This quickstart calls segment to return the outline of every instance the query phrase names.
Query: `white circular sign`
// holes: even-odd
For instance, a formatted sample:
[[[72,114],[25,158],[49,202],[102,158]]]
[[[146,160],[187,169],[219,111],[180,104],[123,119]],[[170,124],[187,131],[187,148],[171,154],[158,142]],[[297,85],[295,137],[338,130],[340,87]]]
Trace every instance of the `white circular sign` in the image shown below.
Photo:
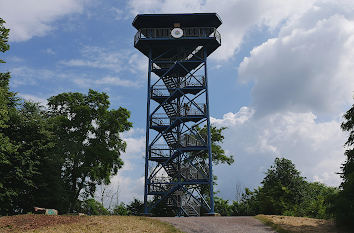
[[[183,35],[183,30],[180,28],[175,28],[171,31],[171,35],[175,38],[181,38]]]

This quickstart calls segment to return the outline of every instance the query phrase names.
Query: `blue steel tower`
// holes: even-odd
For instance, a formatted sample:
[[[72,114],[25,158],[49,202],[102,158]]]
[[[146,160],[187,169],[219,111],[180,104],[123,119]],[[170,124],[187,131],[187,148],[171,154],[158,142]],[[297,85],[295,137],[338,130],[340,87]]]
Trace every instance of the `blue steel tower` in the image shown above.
[[[144,203],[146,214],[150,214],[151,210],[160,204],[170,206],[178,216],[198,216],[202,214],[214,214],[211,140],[208,91],[207,64],[207,57],[221,45],[221,37],[217,29],[222,23],[217,13],[198,13],[194,14],[138,14],[133,21],[133,26],[138,30],[134,39],[134,46],[149,58],[148,71],[146,141]]]

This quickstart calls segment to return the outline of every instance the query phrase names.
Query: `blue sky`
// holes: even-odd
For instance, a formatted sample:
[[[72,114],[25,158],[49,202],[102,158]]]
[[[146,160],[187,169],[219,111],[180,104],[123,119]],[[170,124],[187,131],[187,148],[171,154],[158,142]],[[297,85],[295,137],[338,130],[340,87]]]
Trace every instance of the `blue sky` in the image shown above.
[[[128,201],[135,197],[141,198],[143,191],[143,176],[145,132],[147,59],[132,47],[135,30],[131,25],[136,13],[168,13],[217,12],[223,21],[220,31],[222,36],[222,46],[209,58],[208,69],[212,123],[218,126],[226,126],[224,149],[236,157],[233,166],[221,165],[215,167],[215,173],[219,177],[217,189],[221,197],[234,200],[236,186],[253,188],[258,186],[275,157],[283,156],[292,160],[300,171],[311,181],[316,181],[335,186],[339,185],[340,179],[336,173],[344,160],[343,147],[346,136],[340,129],[341,116],[353,102],[354,78],[354,5],[352,1],[300,0],[279,1],[275,0],[193,0],[131,0],[123,1],[61,0],[0,0],[0,16],[7,22],[6,26],[10,28],[10,51],[1,56],[8,62],[0,66],[0,72],[8,71],[12,73],[11,88],[24,98],[45,104],[47,98],[62,92],[87,92],[89,88],[107,92],[110,97],[112,108],[123,106],[130,110],[134,129],[123,135],[128,143],[128,150],[123,156],[126,165],[112,181],[111,191],[119,189],[119,200]]]

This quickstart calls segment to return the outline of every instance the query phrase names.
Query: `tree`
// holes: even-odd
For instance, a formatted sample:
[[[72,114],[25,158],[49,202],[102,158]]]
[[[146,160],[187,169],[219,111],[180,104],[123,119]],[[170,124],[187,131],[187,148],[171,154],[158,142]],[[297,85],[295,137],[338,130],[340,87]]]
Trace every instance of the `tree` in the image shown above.
[[[234,161],[233,156],[231,155],[227,156],[225,152],[221,145],[224,139],[223,131],[228,128],[222,127],[218,128],[215,126],[211,125],[210,130],[211,138],[212,158],[213,163],[217,165],[221,163],[222,164],[227,163],[225,164],[231,165]],[[207,129],[206,125],[202,128],[197,128],[197,130],[201,137],[205,139],[207,138]],[[202,153],[198,153],[198,152],[193,155],[205,160],[204,161],[208,159],[208,153],[204,152]]]
[[[3,168],[9,166],[10,162],[8,156],[16,151],[16,147],[11,143],[9,139],[4,133],[4,129],[8,128],[9,112],[10,98],[15,95],[9,91],[9,81],[10,77],[9,73],[0,73],[0,176],[3,177],[3,172]],[[4,214],[11,209],[11,202],[12,198],[16,196],[15,192],[7,187],[7,181],[2,178],[0,181],[0,215]],[[0,51],[4,53],[9,49],[8,41],[8,37],[9,29],[6,29],[4,26],[5,21],[0,17]],[[0,64],[5,62],[0,58]]]
[[[218,213],[223,216],[230,216],[232,214],[232,210],[230,205],[228,204],[228,200],[225,200],[219,197],[215,196],[215,200],[214,198],[215,204],[215,212]]]
[[[48,143],[47,134],[41,124],[39,124],[37,116],[38,116],[37,107],[32,104],[20,101],[16,94],[9,90],[10,73],[0,73],[0,178],[0,215],[4,215],[22,213],[31,209],[31,195],[36,187],[33,179],[38,173],[38,157],[50,147]],[[4,52],[9,49],[8,40],[9,29],[7,29],[2,25],[6,22],[0,18],[0,51]],[[5,63],[1,59],[0,63]]]
[[[245,188],[243,193],[241,195],[241,199],[238,201],[234,201],[230,208],[231,208],[232,215],[237,216],[246,216],[255,215],[259,213],[260,213],[260,209],[259,194],[261,187],[257,187],[259,188],[252,191],[248,188]]]
[[[210,128],[211,139],[212,159],[213,164],[217,165],[220,164],[226,164],[230,165],[234,162],[233,155],[226,155],[225,151],[221,145],[224,139],[223,132],[227,127],[216,128],[218,127],[212,125]],[[191,152],[190,159],[195,159],[203,166],[207,167],[209,156],[207,151],[201,151],[197,152]],[[206,140],[208,131],[206,125],[202,128],[197,127],[197,132],[199,133],[200,137]],[[208,186],[202,185],[200,188],[200,192],[207,201],[210,191]],[[217,186],[217,176],[213,175],[213,184]]]
[[[22,169],[16,166],[22,164],[22,160],[21,156],[17,152],[18,145],[17,147],[6,134],[9,129],[9,124],[11,112],[13,112],[15,109],[13,105],[15,104],[11,99],[16,95],[9,91],[9,81],[10,75],[7,73],[0,73],[0,116],[0,178],[0,215],[6,215],[9,213],[13,213],[16,205],[15,203],[18,197],[19,186],[24,183],[27,183],[27,176],[22,175]]]
[[[276,158],[273,165],[271,167],[266,173],[266,176],[261,183],[262,183],[263,187],[259,190],[259,197],[261,212],[265,214],[282,214],[284,211],[289,210],[294,206],[300,204],[303,199],[303,193],[305,186],[305,182],[304,177],[300,176],[300,172],[296,169],[294,164],[290,160],[283,158]]]
[[[341,184],[341,190],[339,193],[336,203],[336,208],[335,212],[337,224],[344,225],[351,227],[354,227],[354,221],[353,223],[354,215],[354,104],[352,106],[344,115],[344,120],[341,126],[343,131],[349,132],[349,136],[345,144],[347,148],[345,152],[346,159],[345,163],[341,167],[342,172],[340,174],[343,180]]]
[[[302,202],[297,205],[293,206],[291,209],[284,212],[281,214],[287,215],[303,217],[309,217],[323,219],[333,218],[333,214],[331,213],[332,205],[331,199],[338,191],[338,189],[333,187],[329,187],[323,184],[316,182],[312,183],[307,181],[303,191],[303,195]]]
[[[130,214],[129,213],[128,210],[126,206],[122,201],[120,204],[116,206],[113,210],[113,214],[116,215],[126,216]]]
[[[5,21],[1,18],[0,19],[0,51],[3,53],[7,51],[10,47],[8,43],[8,41],[9,29],[5,28],[4,23],[5,25]],[[1,59],[0,58],[0,63],[4,63],[6,62]]]
[[[91,198],[82,202],[80,212],[84,213],[88,215],[109,215],[109,211],[106,209],[104,207],[101,203],[92,198]]]
[[[111,176],[117,174],[118,170],[122,167],[123,163],[120,157],[121,153],[125,151],[126,147],[125,141],[121,139],[120,134],[132,127],[132,123],[128,121],[130,114],[128,110],[121,107],[117,110],[113,109],[109,110],[110,103],[107,94],[89,90],[87,95],[79,93],[63,93],[49,98],[48,103],[49,108],[48,111],[52,121],[57,142],[57,154],[62,157],[64,162],[62,170],[63,172],[63,180],[68,191],[69,199],[68,211],[73,211],[76,207],[78,198],[81,194],[85,197],[94,195],[97,184],[109,184]]]
[[[133,215],[137,216],[141,215],[142,212],[143,214],[144,208],[144,203],[137,199],[135,197],[134,200],[128,205],[127,206],[128,215]]]

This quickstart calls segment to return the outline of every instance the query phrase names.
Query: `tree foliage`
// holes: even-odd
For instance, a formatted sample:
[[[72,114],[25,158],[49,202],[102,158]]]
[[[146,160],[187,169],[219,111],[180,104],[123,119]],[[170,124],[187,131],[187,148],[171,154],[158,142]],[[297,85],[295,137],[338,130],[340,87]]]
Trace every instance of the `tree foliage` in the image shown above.
[[[122,202],[119,205],[115,206],[114,210],[113,208],[113,214],[116,215],[126,216],[130,214],[129,213],[126,205],[124,205],[126,204]]]
[[[211,139],[212,159],[212,160],[215,165],[222,164],[227,163],[225,164],[231,165],[234,161],[233,156],[231,155],[227,155],[222,147],[222,145],[224,138],[223,132],[226,128],[227,127],[222,127],[218,128],[215,126],[211,125],[210,129]],[[198,132],[202,138],[207,138],[207,129],[206,125],[202,128],[197,128]],[[208,154],[209,153],[206,152],[202,153],[196,153],[195,155],[203,159],[203,160],[207,160],[208,158]]]
[[[144,203],[141,201],[135,198],[134,199],[129,205],[127,205],[128,216],[129,215],[133,215],[137,216],[141,215],[142,212],[143,214],[144,208]]]
[[[345,163],[341,167],[342,172],[340,173],[343,180],[341,184],[341,190],[338,195],[336,202],[335,212],[336,220],[339,225],[344,225],[354,227],[353,218],[354,220],[354,104],[344,115],[344,120],[341,126],[342,130],[348,132],[349,136],[345,144],[347,148],[345,152],[346,159]]]
[[[0,137],[0,215],[5,215],[19,213],[30,210],[33,199],[32,199],[36,186],[34,179],[39,175],[39,158],[52,148],[46,127],[43,123],[45,120],[41,120],[43,116],[37,105],[21,101],[16,95],[16,93],[10,91],[9,88],[10,73],[0,73]],[[7,43],[9,30],[3,27],[4,20],[0,19],[0,51],[4,52],[10,48]]]
[[[126,145],[119,134],[129,129],[132,125],[128,120],[130,112],[122,107],[117,110],[109,109],[110,103],[106,94],[90,90],[88,95],[77,93],[63,93],[49,99],[49,108],[43,108],[37,104],[24,101],[19,98],[9,89],[10,73],[0,73],[0,210],[0,215],[8,215],[32,211],[33,206],[38,206],[58,209],[60,213],[72,211],[76,208],[80,210],[82,202],[78,200],[80,195],[85,198],[93,195],[96,185],[102,183],[108,184],[112,175],[116,174],[123,164],[119,154],[125,151]],[[6,22],[0,18],[0,52],[9,50],[8,39],[9,30],[2,25]],[[83,203],[88,206],[95,204],[91,200]]]
[[[266,173],[266,177],[263,179],[262,184],[263,186],[259,192],[259,196],[260,200],[261,208],[265,214],[281,214],[286,210],[290,210],[294,206],[300,204],[303,200],[303,192],[305,185],[304,178],[300,176],[300,172],[296,170],[295,166],[290,160],[283,158],[276,158],[273,165],[271,167]]]
[[[81,208],[78,210],[82,213],[89,215],[108,215],[110,214],[108,210],[104,208],[104,207],[101,203],[96,200],[92,198],[90,198],[81,202]]]
[[[78,197],[82,194],[85,196],[93,196],[97,185],[103,183],[108,185],[111,176],[117,174],[118,170],[124,164],[120,157],[121,153],[125,151],[126,143],[120,137],[120,133],[130,129],[132,125],[128,120],[130,115],[129,111],[124,108],[114,109],[109,110],[110,103],[107,94],[90,90],[87,95],[80,93],[63,93],[48,99],[49,115],[54,127],[54,132],[56,139],[61,144],[57,144],[57,153],[62,157],[64,162],[62,170],[64,183],[67,187],[70,196],[69,203],[69,211],[74,211]]]
[[[9,29],[8,29],[4,26],[5,22],[1,17],[0,19],[0,51],[3,53],[7,51],[10,47],[8,43],[8,41]],[[0,63],[3,63],[6,62],[1,59],[0,60]]]
[[[215,208],[223,215],[227,215],[246,216],[260,214],[273,214],[320,218],[332,218],[333,201],[331,201],[338,191],[338,188],[328,187],[317,182],[312,183],[305,180],[295,166],[290,160],[283,158],[276,158],[273,165],[268,169],[260,187],[252,191],[246,187],[240,200],[234,201],[230,206],[226,201],[216,197]]]

